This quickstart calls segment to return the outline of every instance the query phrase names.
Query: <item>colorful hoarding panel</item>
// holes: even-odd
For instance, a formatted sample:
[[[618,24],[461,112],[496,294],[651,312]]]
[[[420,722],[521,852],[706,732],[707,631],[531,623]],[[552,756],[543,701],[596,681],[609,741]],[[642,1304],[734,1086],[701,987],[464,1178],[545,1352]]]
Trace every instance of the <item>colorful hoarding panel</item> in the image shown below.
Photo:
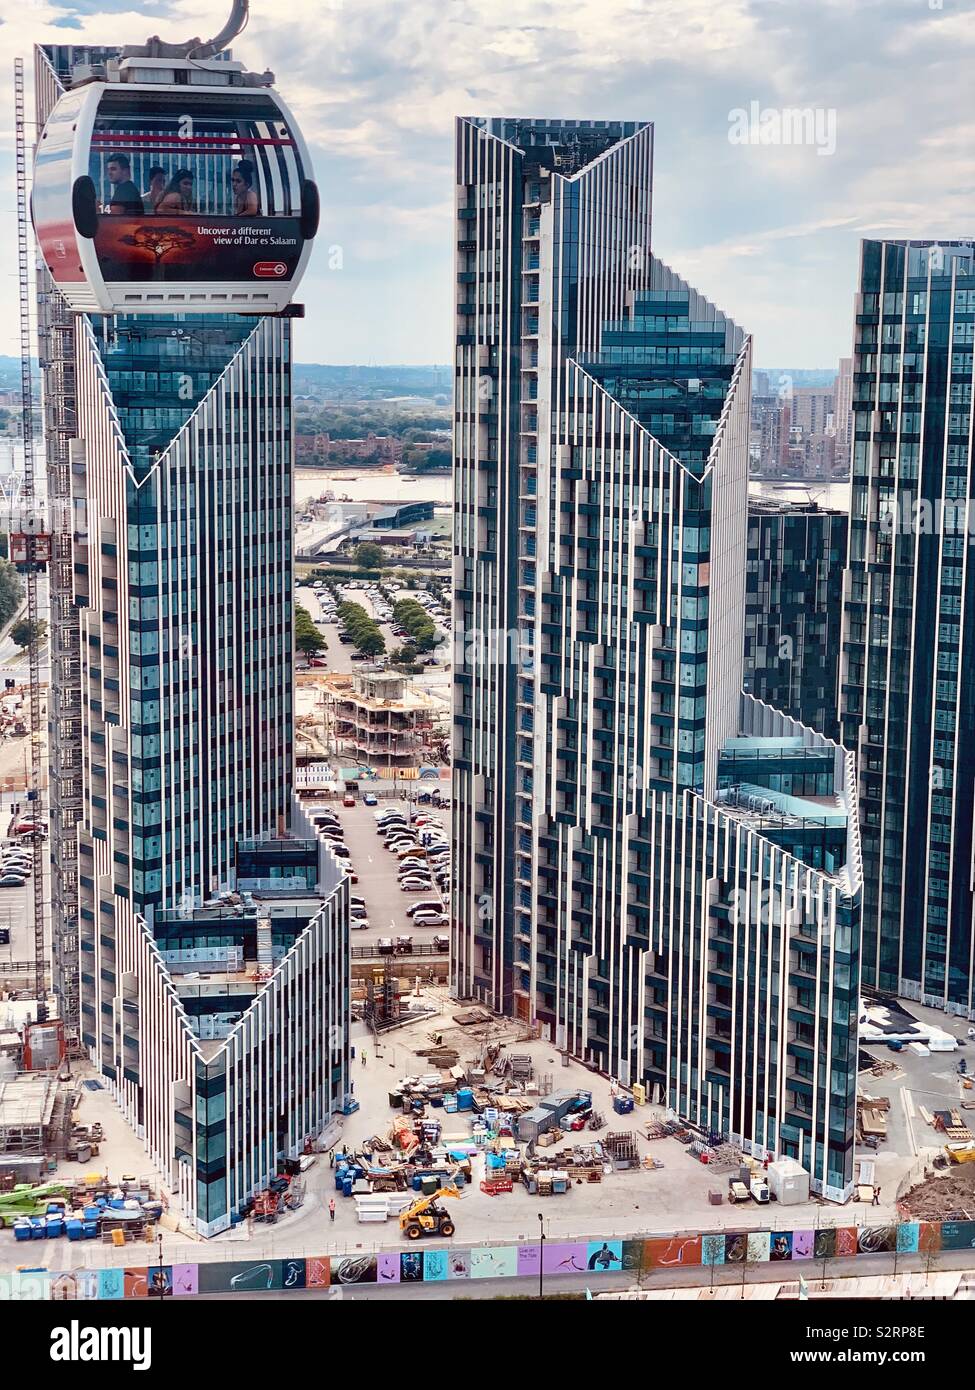
[[[812,1258],[814,1251],[815,1231],[810,1229],[794,1231],[792,1243],[792,1259],[795,1260]]]
[[[856,1227],[837,1227],[835,1233],[835,1258],[847,1258],[855,1256],[859,1252],[858,1231]]]
[[[376,1284],[378,1269],[378,1257],[374,1255],[335,1257],[331,1264],[331,1285]]]
[[[836,1252],[836,1232],[832,1229],[820,1229],[815,1232],[814,1241],[814,1259],[825,1260],[833,1258]]]
[[[747,1253],[748,1237],[746,1233],[725,1233],[724,1237],[725,1247],[723,1262],[727,1264],[745,1264],[747,1259]]]
[[[890,1252],[896,1250],[896,1226],[892,1225],[864,1227],[859,1229],[858,1238],[858,1247],[859,1253],[870,1254]]]
[[[746,1254],[746,1263],[764,1263],[770,1259],[771,1237],[770,1232],[750,1232],[747,1237]]]
[[[517,1278],[518,1247],[510,1247],[490,1247],[471,1250],[470,1275],[471,1279],[486,1278]]]
[[[653,1238],[646,1241],[646,1257],[645,1264],[647,1268],[701,1265],[702,1239],[701,1235],[682,1235],[669,1237]]]
[[[448,1261],[449,1251],[441,1249],[423,1251],[423,1282],[436,1282],[446,1280],[448,1276]]]
[[[587,1247],[586,1262],[586,1267],[589,1272],[604,1273],[621,1270],[623,1266],[623,1241],[608,1241],[606,1242],[590,1242]]]
[[[898,1253],[916,1253],[919,1248],[920,1224],[916,1222],[902,1222],[896,1228],[896,1248]]]
[[[0,1300],[114,1300],[224,1293],[326,1289],[334,1285],[414,1283],[515,1278],[537,1281],[540,1263],[545,1276],[568,1274],[591,1276],[622,1271],[661,1270],[684,1266],[745,1265],[815,1259],[822,1261],[891,1252],[934,1254],[942,1250],[975,1249],[975,1221],[890,1223],[885,1225],[777,1231],[689,1234],[626,1240],[605,1240],[465,1248],[442,1248],[229,1263],[218,1262],[55,1272],[39,1269],[0,1274]]]
[[[176,1296],[191,1296],[199,1293],[198,1266],[194,1264],[177,1264],[172,1266],[173,1289]]]
[[[970,1249],[975,1247],[975,1222],[969,1221],[958,1222],[950,1221],[941,1223],[941,1249],[946,1250]]]
[[[622,1241],[623,1255],[623,1270],[638,1272],[643,1269],[645,1256],[644,1241],[631,1239]]]
[[[380,1253],[377,1257],[377,1284],[399,1283],[401,1276],[401,1260],[408,1258],[393,1252],[388,1253]]]
[[[726,1239],[723,1234],[703,1235],[702,1244],[702,1264],[709,1266],[723,1264],[725,1260]]]

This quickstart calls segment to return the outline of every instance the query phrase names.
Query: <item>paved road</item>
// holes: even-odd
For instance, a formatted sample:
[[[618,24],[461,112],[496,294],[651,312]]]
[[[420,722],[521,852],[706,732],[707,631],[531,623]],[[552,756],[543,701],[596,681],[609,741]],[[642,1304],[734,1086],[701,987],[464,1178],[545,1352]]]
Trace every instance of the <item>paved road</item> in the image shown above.
[[[374,944],[381,936],[412,935],[417,944],[431,942],[435,934],[446,934],[446,925],[426,927],[414,925],[405,910],[412,902],[428,899],[443,900],[436,886],[431,890],[415,893],[403,893],[398,884],[396,860],[376,831],[375,810],[359,802],[354,808],[345,808],[333,802],[329,804],[340,817],[345,833],[345,841],[351,853],[351,861],[360,881],[351,891],[365,899],[370,925],[369,930],[355,930],[351,936],[352,945],[359,946]],[[448,840],[450,831],[449,812],[437,812]],[[396,806],[407,814],[409,810],[407,803],[382,800],[381,807]],[[419,957],[418,969],[422,968],[424,958]],[[309,806],[309,814],[314,815],[314,810]]]

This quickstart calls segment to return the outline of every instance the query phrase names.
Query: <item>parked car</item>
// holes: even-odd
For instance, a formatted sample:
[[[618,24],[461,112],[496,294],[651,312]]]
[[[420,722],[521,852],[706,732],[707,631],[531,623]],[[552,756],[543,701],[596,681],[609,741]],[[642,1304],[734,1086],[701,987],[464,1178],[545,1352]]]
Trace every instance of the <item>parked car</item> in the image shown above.
[[[20,887],[24,886],[26,881],[24,877],[18,874],[8,873],[3,873],[0,877],[0,887]]]
[[[370,924],[367,917],[352,917],[350,920],[350,930],[356,930],[369,928]]]
[[[372,807],[378,805],[378,798],[375,793],[368,792],[364,794],[363,799],[364,805]]]
[[[333,842],[331,846],[333,853],[342,858],[346,859],[350,857],[350,850],[345,844],[337,842]]]
[[[350,793],[346,793],[343,799],[343,807],[354,807],[356,803],[356,798]]]
[[[384,937],[379,939],[377,945],[378,953],[382,955],[394,954],[394,944],[392,938]]]
[[[449,949],[449,938],[444,935],[435,935],[432,941],[433,949],[447,952]]]
[[[421,926],[440,926],[448,924],[449,918],[442,912],[427,912],[416,914],[413,920],[415,925]]]
[[[429,899],[423,899],[411,904],[406,910],[406,915],[412,917],[420,910],[426,908],[436,911],[440,910],[441,905],[439,900]]]
[[[415,877],[401,880],[400,887],[402,891],[407,892],[429,891],[433,885],[428,878]]]

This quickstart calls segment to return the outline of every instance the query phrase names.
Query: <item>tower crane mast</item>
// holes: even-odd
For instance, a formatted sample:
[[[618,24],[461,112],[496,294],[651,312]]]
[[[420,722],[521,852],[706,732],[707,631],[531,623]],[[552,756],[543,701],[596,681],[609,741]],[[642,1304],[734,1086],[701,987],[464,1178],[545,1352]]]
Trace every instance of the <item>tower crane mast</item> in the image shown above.
[[[16,136],[15,147],[21,373],[23,461],[20,518],[10,527],[9,556],[24,571],[29,629],[28,659],[29,671],[29,723],[28,734],[30,753],[27,796],[31,806],[31,820],[43,825],[42,803],[41,646],[38,576],[49,556],[50,536],[36,492],[35,415],[33,390],[30,288],[31,267],[27,175],[27,152],[23,60],[17,57],[14,64],[15,119]],[[47,997],[47,964],[45,959],[44,850],[42,833],[36,829],[32,835],[32,876],[35,995],[40,1006]]]

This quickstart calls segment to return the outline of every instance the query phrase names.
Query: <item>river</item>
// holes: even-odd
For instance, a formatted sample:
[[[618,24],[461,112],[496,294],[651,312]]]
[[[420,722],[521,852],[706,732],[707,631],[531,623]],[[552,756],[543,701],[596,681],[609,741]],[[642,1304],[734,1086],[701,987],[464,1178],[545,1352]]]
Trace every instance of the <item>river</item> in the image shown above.
[[[338,470],[334,471],[302,468],[295,469],[296,500],[301,501],[319,497],[327,491],[334,492],[336,501],[343,496],[357,502],[385,502],[419,500],[428,500],[443,506],[451,505],[452,478],[449,473],[413,477],[376,471]]]

